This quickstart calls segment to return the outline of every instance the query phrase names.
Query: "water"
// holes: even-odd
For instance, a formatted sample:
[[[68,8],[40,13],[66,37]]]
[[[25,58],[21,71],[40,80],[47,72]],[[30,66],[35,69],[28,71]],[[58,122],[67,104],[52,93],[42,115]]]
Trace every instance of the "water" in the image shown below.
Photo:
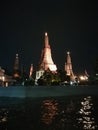
[[[84,96],[73,96],[59,97],[51,98],[53,97],[43,98],[28,98],[24,99],[12,98],[1,98],[0,101],[0,130],[98,130],[98,98],[97,96],[93,96],[88,95]]]

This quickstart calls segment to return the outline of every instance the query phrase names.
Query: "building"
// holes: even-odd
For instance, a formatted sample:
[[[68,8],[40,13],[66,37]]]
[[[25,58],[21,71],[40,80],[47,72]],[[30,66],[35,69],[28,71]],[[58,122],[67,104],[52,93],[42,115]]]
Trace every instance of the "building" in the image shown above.
[[[51,49],[49,42],[49,40],[47,32],[46,31],[45,36],[44,47],[43,47],[41,55],[40,63],[37,71],[36,72],[36,81],[42,76],[44,72],[48,70],[52,72],[56,72],[57,71],[57,67],[54,63],[52,58]]]
[[[14,85],[12,84],[16,81],[12,78],[13,77],[5,74],[5,70],[0,67],[0,86],[6,86],[6,87],[10,85]]]
[[[20,55],[16,54],[15,61],[14,65],[13,76],[15,79],[20,78],[20,74],[19,65],[19,56]]]
[[[67,56],[65,66],[66,75],[70,77],[71,80],[74,80],[75,78],[72,67],[71,57],[70,56],[70,52],[67,52]]]

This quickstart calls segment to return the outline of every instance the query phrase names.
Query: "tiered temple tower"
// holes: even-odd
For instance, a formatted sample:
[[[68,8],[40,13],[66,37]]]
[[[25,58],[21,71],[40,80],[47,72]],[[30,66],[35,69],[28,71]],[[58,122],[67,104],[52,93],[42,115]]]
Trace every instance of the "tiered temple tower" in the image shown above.
[[[52,59],[51,50],[49,43],[49,40],[48,35],[49,34],[45,33],[45,40],[44,47],[42,51],[40,65],[40,69],[46,70],[45,71],[49,69],[51,71],[56,71],[57,69],[57,68]]]
[[[49,40],[47,32],[45,34],[45,38],[44,45],[41,55],[41,61],[40,59],[39,69],[36,73],[36,82],[37,80],[38,79],[43,75],[44,71],[50,70],[52,72],[56,72],[57,70],[57,68],[52,59],[51,50],[49,43]]]
[[[16,54],[14,66],[14,75],[13,73],[14,78],[19,78],[20,77],[19,66],[19,58],[18,54]]]
[[[65,70],[67,75],[70,76],[71,80],[74,80],[74,76],[72,68],[72,64],[70,54],[70,52],[67,52],[67,59],[65,65]]]

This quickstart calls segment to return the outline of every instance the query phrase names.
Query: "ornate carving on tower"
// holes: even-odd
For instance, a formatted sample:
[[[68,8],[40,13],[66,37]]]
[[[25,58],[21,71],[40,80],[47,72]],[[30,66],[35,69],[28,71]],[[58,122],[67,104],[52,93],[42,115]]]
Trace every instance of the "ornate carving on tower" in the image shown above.
[[[45,39],[44,48],[43,48],[41,56],[40,69],[46,70],[50,69],[49,70],[53,72],[53,71],[56,72],[57,68],[52,59],[51,50],[49,43],[49,40],[47,32],[45,34]]]
[[[70,54],[70,52],[67,52],[67,59],[65,65],[65,67],[66,75],[70,76],[71,79],[74,79],[74,76],[72,68],[72,64]]]
[[[20,55],[16,54],[14,66],[14,75],[13,73],[14,78],[19,78],[20,77],[19,64],[19,56]]]

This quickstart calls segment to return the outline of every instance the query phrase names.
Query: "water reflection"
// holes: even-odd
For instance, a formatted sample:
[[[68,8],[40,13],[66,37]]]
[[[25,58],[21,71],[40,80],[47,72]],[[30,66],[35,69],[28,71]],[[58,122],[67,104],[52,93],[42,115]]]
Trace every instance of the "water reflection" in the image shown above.
[[[62,102],[63,101],[59,102],[59,110],[56,120],[55,118],[56,123],[55,130],[57,129],[62,130],[66,130],[64,129],[69,130],[76,128],[75,127],[75,120],[76,122],[75,118],[76,106],[75,102],[71,99],[67,101],[66,100]]]
[[[41,120],[42,122],[48,125],[52,123],[55,118],[55,117],[58,113],[58,104],[56,100],[45,100],[42,102],[41,111],[41,116],[42,114]]]
[[[8,110],[4,108],[1,108],[0,111],[0,130],[4,130],[3,129],[7,130],[8,117]]]
[[[26,99],[28,100],[21,102],[19,105],[18,102],[16,105],[14,104],[6,106],[7,105],[2,106],[2,102],[1,100],[0,109],[0,130],[18,130],[16,129],[23,130],[21,129],[26,130],[50,130],[97,130],[98,128],[98,103],[96,98],[89,96],[83,97],[85,96],[80,96],[75,97],[67,97],[42,99]],[[17,99],[17,102],[19,101],[21,100]]]
[[[83,99],[81,102],[81,107],[79,111],[79,113],[80,117],[77,119],[79,124],[80,124],[81,127],[85,130],[94,130],[98,127],[97,126],[95,122],[95,120],[93,116],[93,113],[92,113],[94,109],[92,101],[92,97],[90,96],[88,96],[84,98]]]
[[[49,126],[50,128],[50,124],[52,129],[53,127],[53,130],[62,129],[62,130],[66,128],[66,130],[70,128],[73,128],[74,127],[75,119],[74,121],[75,117],[75,111],[76,111],[74,102],[71,100],[67,101],[67,104],[66,101],[61,102],[57,100],[51,99],[47,100],[45,100],[42,102],[41,109],[41,122]]]

